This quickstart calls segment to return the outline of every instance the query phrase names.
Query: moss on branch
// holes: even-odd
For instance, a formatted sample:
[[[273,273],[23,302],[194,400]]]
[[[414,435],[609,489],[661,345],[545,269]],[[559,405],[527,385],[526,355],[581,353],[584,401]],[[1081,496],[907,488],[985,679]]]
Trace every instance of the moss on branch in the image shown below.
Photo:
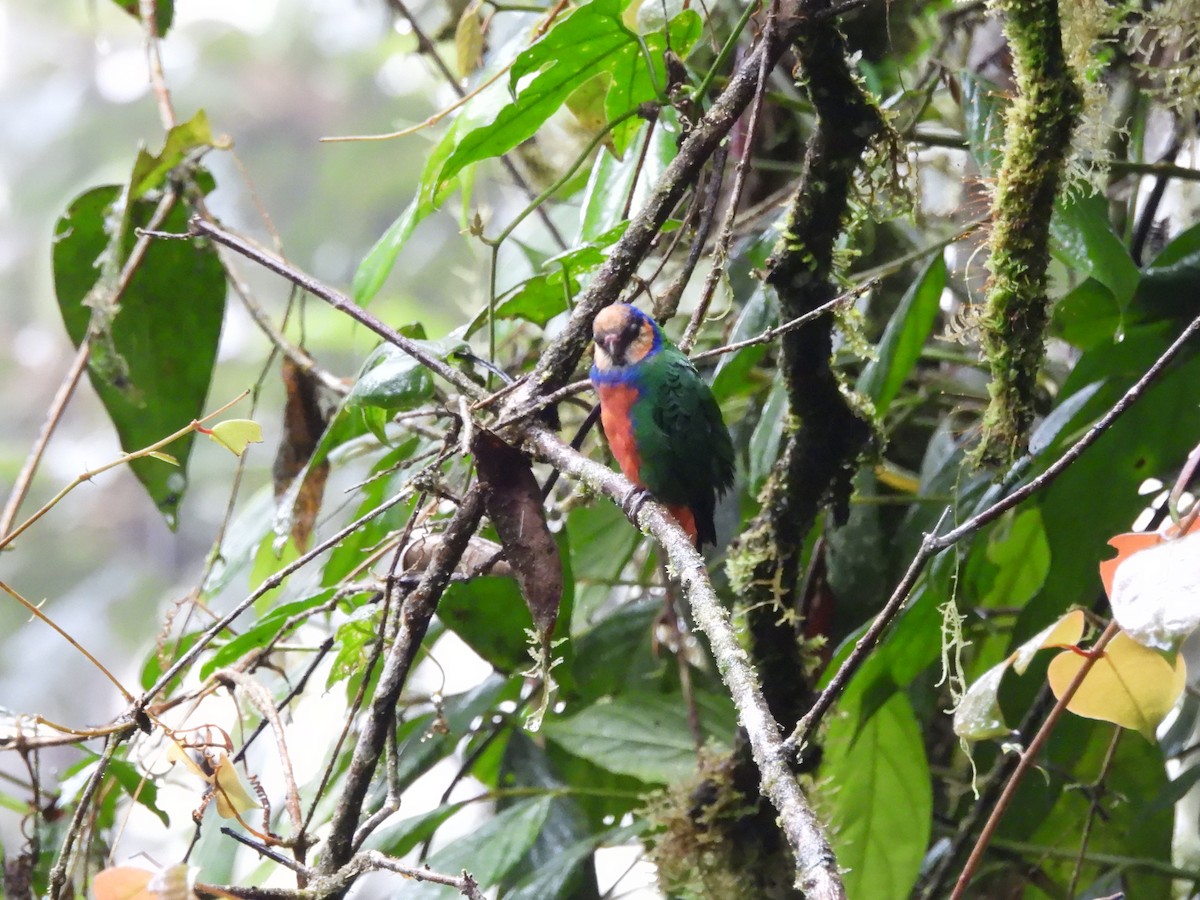
[[[780,624],[780,610],[794,610],[803,543],[823,504],[843,505],[849,492],[854,462],[871,438],[871,426],[850,406],[830,365],[833,321],[825,319],[783,336],[780,363],[791,413],[782,451],[763,490],[761,510],[738,539],[728,558],[730,578],[749,612],[752,641],[772,711],[783,722],[795,721],[807,706],[807,691],[795,689],[803,661],[795,624]],[[837,290],[831,281],[836,243],[848,216],[856,173],[869,146],[886,129],[878,111],[848,68],[844,39],[830,19],[814,20],[794,45],[817,117],[805,154],[801,180],[792,202],[786,234],[770,260],[768,281],[778,294],[783,320],[805,314],[830,299]]]
[[[984,316],[981,321],[983,349],[993,377],[988,388],[991,400],[983,421],[983,438],[974,456],[979,463],[1008,465],[1024,452],[1034,412],[1033,398],[1042,357],[1047,319],[1046,279],[1050,218],[1082,97],[1064,55],[1057,0],[997,0],[995,7],[1005,15],[1005,31],[1011,50],[1018,95],[1008,110],[1004,154],[993,201],[989,267],[991,272]]]

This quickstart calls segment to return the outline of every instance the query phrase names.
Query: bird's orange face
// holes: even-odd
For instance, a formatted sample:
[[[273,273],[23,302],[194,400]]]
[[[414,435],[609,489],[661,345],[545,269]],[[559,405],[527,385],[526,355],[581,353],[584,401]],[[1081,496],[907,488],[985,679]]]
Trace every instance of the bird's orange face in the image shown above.
[[[595,342],[595,364],[599,370],[606,371],[612,368],[632,365],[638,363],[654,350],[656,343],[655,325],[646,315],[626,304],[614,304],[601,311],[594,320],[593,335]]]

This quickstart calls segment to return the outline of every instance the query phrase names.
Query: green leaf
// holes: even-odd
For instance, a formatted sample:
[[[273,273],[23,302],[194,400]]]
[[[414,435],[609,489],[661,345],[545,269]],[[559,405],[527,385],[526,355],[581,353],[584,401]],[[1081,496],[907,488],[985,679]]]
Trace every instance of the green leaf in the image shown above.
[[[236,662],[255,650],[265,646],[290,618],[319,606],[329,600],[333,594],[333,590],[324,590],[307,597],[284,604],[273,609],[248,630],[232,638],[215,650],[209,660],[204,663],[200,670],[200,681],[206,680],[214,671]]]
[[[430,839],[447,820],[466,806],[471,801],[460,801],[453,803],[442,805],[428,812],[400,819],[389,819],[386,824],[371,833],[363,843],[362,850],[377,850],[396,857],[401,857],[415,849],[417,845]]]
[[[870,361],[864,368],[858,380],[857,389],[873,400],[878,415],[882,418],[901,389],[917,361],[939,313],[941,296],[946,283],[947,271],[943,254],[937,254],[905,294],[886,327],[877,349],[878,359]]]
[[[122,188],[112,185],[93,189],[76,198],[56,225],[53,265],[56,294],[67,331],[76,346],[91,332],[89,376],[117,430],[124,451],[140,450],[201,417],[212,374],[223,320],[226,285],[220,262],[212,246],[194,241],[152,241],[123,292],[117,297],[117,278],[135,242],[134,227],[147,225],[156,205],[146,200],[133,201],[121,215]],[[130,466],[173,529],[177,523],[177,511],[187,486],[186,467],[194,437],[190,433],[169,447],[184,467],[176,471],[149,457],[132,462]],[[168,231],[185,232],[188,212],[181,202],[172,209],[160,227]]]
[[[661,660],[654,658],[652,645],[654,620],[663,612],[662,600],[656,597],[646,597],[619,607],[593,626],[573,637],[571,644],[573,649],[572,672],[575,688],[583,699],[593,701],[601,697],[623,693],[640,681],[646,683],[661,666]],[[622,659],[622,666],[613,666],[613,659]]]
[[[992,176],[998,171],[1003,158],[1005,111],[1008,101],[1003,90],[993,82],[966,71],[960,72],[964,126],[968,144],[971,153],[984,176]]]
[[[434,714],[425,714],[404,722],[397,730],[398,782],[403,790],[439,760],[452,753],[477,719],[491,715],[502,701],[515,701],[519,695],[523,679],[516,677],[509,679],[491,675],[472,690],[446,698],[443,708],[445,729],[432,730]]]
[[[594,848],[596,837],[589,835],[589,823],[577,800],[562,790],[569,787],[559,775],[546,753],[522,731],[516,730],[511,736],[505,749],[499,783],[518,788],[543,789],[551,793],[549,811],[536,840],[518,866],[513,868],[510,879],[519,879],[527,887],[515,894],[545,900],[561,896],[573,896],[581,885],[584,875],[582,863],[590,854],[587,848]],[[514,896],[512,892],[502,891],[506,899]],[[540,893],[530,893],[536,886]]]
[[[1103,196],[1094,194],[1082,197],[1072,196],[1057,203],[1051,222],[1051,248],[1055,255],[1080,275],[1093,277],[1112,293],[1120,310],[1124,311],[1137,289],[1141,275],[1128,250],[1112,229],[1108,216],[1107,200]]]
[[[493,122],[464,134],[442,168],[437,181],[443,183],[470,164],[506,153],[528,138],[586,81],[602,74],[611,78],[604,107],[609,123],[657,96],[656,85],[665,85],[663,54],[667,46],[684,57],[701,34],[701,19],[695,12],[687,9],[674,18],[669,26],[670,38],[662,31],[644,35],[645,56],[637,35],[622,22],[622,0],[592,0],[558,21],[545,35],[517,57],[511,69],[509,87],[515,99],[502,109]],[[610,133],[618,155],[623,154],[641,123],[631,118]],[[647,55],[652,62],[653,72],[646,66]]]
[[[328,675],[326,685],[327,690],[338,682],[363,673],[374,643],[380,635],[380,609],[368,607],[358,611],[356,615],[338,627],[336,633],[336,644],[338,648]]]
[[[417,193],[405,209],[368,252],[356,271],[352,283],[352,292],[357,303],[364,306],[379,292],[392,270],[401,251],[417,225],[440,206],[457,188],[457,182],[445,179],[437,180],[437,174],[446,158],[456,147],[459,131],[475,120],[488,91],[466,106],[426,156]]]
[[[1194,306],[1194,297],[1200,285],[1200,224],[1178,235],[1152,262],[1145,270],[1134,305],[1136,311],[1141,317],[1174,316],[1188,316]]]
[[[932,824],[932,789],[920,727],[906,694],[893,694],[855,733],[851,718],[832,718],[825,743],[822,776],[838,788],[828,796],[833,809],[830,831],[848,896],[887,900],[907,899],[920,871]]]
[[[981,606],[1019,608],[1035,595],[1046,579],[1050,566],[1050,550],[1040,512],[1036,509],[1028,509],[1016,516],[1007,529],[995,529],[990,535],[986,550],[986,558],[998,568],[987,594],[980,600]]]
[[[664,109],[659,125],[651,133],[651,145],[643,161],[640,153],[618,158],[610,153],[601,152],[597,154],[588,177],[580,214],[577,241],[599,241],[603,235],[628,226],[628,218],[625,213],[626,203],[632,199],[631,209],[637,209],[643,197],[657,181],[658,177],[673,158],[677,150],[674,136],[663,125],[668,113]]]
[[[768,476],[778,455],[787,416],[788,403],[786,390],[781,375],[775,381],[762,407],[760,416],[750,438],[748,451],[749,463],[749,480],[753,490],[757,490]]]
[[[596,502],[586,506],[577,506],[567,514],[567,530],[572,550],[570,562],[574,573],[572,583],[577,595],[577,612],[574,618],[588,623],[594,614],[607,601],[610,583],[615,581],[631,558],[641,538],[637,530],[631,527],[624,515],[613,503]],[[580,629],[574,620],[572,626],[574,633]]]
[[[164,826],[170,826],[169,815],[157,805],[157,785],[146,775],[141,772],[130,762],[120,759],[111,759],[108,770],[129,796],[156,816]]]
[[[157,0],[155,15],[155,30],[159,37],[165,36],[173,22],[174,0]],[[139,0],[112,0],[117,6],[135,18],[140,19]]]
[[[168,174],[194,151],[201,148],[217,146],[205,112],[201,110],[189,121],[172,127],[167,133],[162,150],[157,154],[151,154],[143,148],[139,150],[132,172],[129,195],[133,199],[139,199],[162,186]],[[161,12],[162,2],[159,6]]]
[[[608,702],[595,703],[567,719],[548,721],[544,727],[546,737],[568,751],[615,773],[629,775],[649,783],[669,783],[681,780],[694,773],[696,766],[696,747],[688,725],[686,708],[677,698],[653,694],[627,693]],[[701,709],[701,730],[720,746],[726,746],[732,730],[714,712]]]
[[[1091,349],[1103,343],[1112,343],[1120,330],[1123,319],[1122,307],[1110,290],[1094,278],[1087,278],[1055,303],[1052,312],[1052,320],[1059,336],[1080,349]]]
[[[438,605],[438,615],[444,624],[485,660],[502,673],[513,673],[527,668],[530,662],[526,631],[533,628],[532,618],[513,577],[483,576],[449,585]]]
[[[450,584],[438,605],[438,619],[501,673],[520,672],[531,665],[528,632],[534,628],[532,616],[514,578],[505,576],[483,576]],[[558,620],[552,636],[556,640],[567,636],[573,609],[573,584],[564,534],[560,532],[558,537],[560,554],[564,567],[564,587]],[[568,667],[554,670],[556,678],[567,673],[573,654],[573,647],[568,643],[557,648],[554,655],[563,657]]]
[[[520,861],[537,839],[551,808],[551,797],[538,797],[515,804],[486,822],[467,836],[457,840],[430,856],[427,862],[430,868],[440,872],[457,873],[466,869],[483,889],[498,884]],[[396,887],[392,895],[401,900],[416,900],[420,898],[455,898],[461,896],[454,888],[426,883],[406,882]]]
[[[390,412],[411,409],[432,398],[434,394],[434,384],[431,374],[422,364],[393,344],[383,343],[367,358],[345,404],[351,407],[376,407]]]

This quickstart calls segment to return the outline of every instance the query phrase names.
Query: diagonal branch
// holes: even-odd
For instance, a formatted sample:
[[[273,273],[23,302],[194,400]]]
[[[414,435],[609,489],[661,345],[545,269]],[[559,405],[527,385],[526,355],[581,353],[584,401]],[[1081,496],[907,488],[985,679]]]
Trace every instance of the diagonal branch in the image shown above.
[[[899,615],[929,560],[965,537],[970,536],[1031,496],[1045,488],[1073,463],[1111,427],[1114,422],[1138,401],[1188,343],[1200,333],[1200,317],[1198,315],[1133,386],[1074,444],[1057,460],[1038,476],[945,534],[927,534],[904,576],[885,605],[813,705],[800,721],[785,744],[789,754],[801,752],[823,717],[846,688],[850,679],[882,639],[883,633]]]
[[[791,772],[780,735],[780,727],[767,706],[761,684],[735,634],[729,614],[711,586],[704,561],[673,517],[657,502],[645,502],[637,515],[636,524],[656,539],[666,552],[669,570],[678,579],[698,625],[708,638],[713,654],[751,744],[753,756],[761,775],[761,790],[777,810],[783,831],[796,858],[796,882],[810,900],[844,900],[845,896],[833,851],[821,824]],[[532,424],[528,431],[528,444],[535,456],[620,504],[633,487],[623,476],[573,450],[544,428]]]
[[[615,244],[606,261],[578,299],[571,317],[561,334],[540,357],[532,384],[543,390],[554,390],[565,384],[575,367],[590,337],[591,322],[600,310],[614,301],[636,271],[672,210],[690,187],[698,181],[701,169],[723,141],[754,96],[763,66],[769,72],[788,48],[790,42],[806,23],[792,2],[787,2],[779,17],[779,26],[763,38],[738,66],[725,89],[689,134],[676,156],[668,166],[643,209],[634,217],[622,238]]]
[[[449,366],[413,340],[399,333],[356,304],[351,299],[276,256],[252,244],[240,236],[207,219],[194,215],[189,222],[190,233],[209,238],[272,271],[354,319],[415,359],[432,372],[455,386],[466,395],[478,400],[483,396],[483,389],[461,372]]]
[[[483,514],[483,494],[477,485],[468,492],[438,543],[429,566],[418,584],[404,600],[400,614],[400,629],[386,656],[369,711],[351,758],[343,789],[332,819],[326,850],[321,859],[320,872],[331,874],[350,861],[354,851],[354,837],[369,786],[384,748],[387,735],[393,727],[395,708],[439,600]]]

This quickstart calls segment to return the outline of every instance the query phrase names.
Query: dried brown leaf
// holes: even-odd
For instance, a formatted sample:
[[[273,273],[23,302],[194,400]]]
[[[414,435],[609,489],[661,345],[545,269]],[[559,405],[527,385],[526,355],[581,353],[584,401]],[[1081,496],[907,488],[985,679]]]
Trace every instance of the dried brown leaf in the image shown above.
[[[320,404],[316,378],[301,369],[289,358],[284,357],[281,373],[286,393],[283,437],[275,460],[273,472],[276,499],[283,495],[296,477],[304,471],[326,427],[326,418]],[[320,506],[329,470],[328,459],[308,470],[293,507],[291,535],[300,551],[306,550]]]
[[[548,528],[542,503],[541,491],[526,457],[492,433],[481,428],[472,444],[478,472],[484,490],[485,508],[496,529],[522,594],[542,639],[547,641],[554,628],[563,591],[563,573],[558,547]]]

